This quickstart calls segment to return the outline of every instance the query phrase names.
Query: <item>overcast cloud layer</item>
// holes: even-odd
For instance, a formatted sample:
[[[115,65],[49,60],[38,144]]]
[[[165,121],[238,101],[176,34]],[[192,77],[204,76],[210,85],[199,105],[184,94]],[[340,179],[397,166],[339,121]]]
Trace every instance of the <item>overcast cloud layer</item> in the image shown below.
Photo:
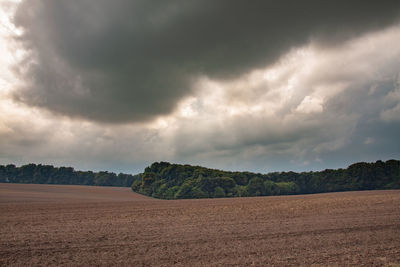
[[[7,35],[10,52],[24,55],[13,67],[13,78],[2,76],[6,82],[0,92],[0,163],[17,163],[38,162],[73,166],[83,169],[106,169],[118,171],[138,172],[153,161],[162,160],[203,165],[224,169],[249,170],[264,172],[275,170],[304,170],[343,167],[355,161],[400,158],[400,144],[400,50],[399,1],[125,1],[44,1],[33,0],[21,2],[12,21],[20,33],[16,39]]]
[[[399,14],[400,1],[281,1],[181,0],[158,1],[140,0],[133,1],[121,0],[111,1],[107,0],[61,1],[32,0],[26,2],[17,10],[16,25],[24,29],[23,41],[26,48],[32,49],[30,64],[23,74],[28,85],[14,94],[17,99],[30,105],[42,107],[61,114],[108,122],[144,121],[172,112],[178,101],[192,93],[191,81],[199,75],[206,75],[213,78],[229,78],[272,63],[290,48],[301,45],[315,38],[327,45],[339,42],[346,38],[393,23]]]

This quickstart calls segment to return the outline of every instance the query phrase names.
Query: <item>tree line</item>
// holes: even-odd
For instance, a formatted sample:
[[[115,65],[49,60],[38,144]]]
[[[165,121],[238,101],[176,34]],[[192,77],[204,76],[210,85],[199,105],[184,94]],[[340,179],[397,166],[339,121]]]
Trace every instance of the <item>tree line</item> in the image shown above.
[[[225,171],[197,166],[174,164],[167,162],[157,162],[146,168],[144,173],[135,175],[102,171],[98,172],[86,171],[77,171],[70,167],[55,167],[51,165],[29,164],[18,167],[12,164],[6,165],[0,165],[0,182],[19,183],[52,184],[81,185],[114,186],[131,187],[133,191],[156,198],[167,199],[237,197],[301,194],[358,190],[393,189],[400,189],[400,160],[389,160],[385,162],[379,161],[372,163],[359,162],[351,165],[346,169],[326,170],[314,172],[276,172],[265,174],[246,172],[237,172]]]
[[[329,169],[313,172],[276,172],[265,174],[246,172],[231,172],[197,166],[174,164],[167,162],[157,162],[146,168],[140,179],[133,181],[132,190],[136,192],[157,198],[167,199],[236,197],[302,194],[360,190],[391,189],[400,189],[400,160],[389,160],[385,162],[379,161],[372,163],[359,162],[351,165],[346,169]]]
[[[70,167],[55,167],[51,165],[31,164],[33,163],[17,167],[15,165],[11,164],[5,166],[0,164],[0,182],[17,183],[51,184],[78,185],[112,186],[130,187],[134,181],[141,179],[140,174],[134,175],[121,173],[117,174],[112,172],[102,171],[98,172],[86,171],[77,171]]]

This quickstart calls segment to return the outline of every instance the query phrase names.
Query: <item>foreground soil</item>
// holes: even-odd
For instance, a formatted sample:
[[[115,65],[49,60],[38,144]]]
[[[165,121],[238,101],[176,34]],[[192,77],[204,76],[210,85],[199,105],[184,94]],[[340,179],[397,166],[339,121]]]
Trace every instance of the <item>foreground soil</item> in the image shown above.
[[[44,185],[0,184],[0,266],[62,265],[77,266],[99,265],[164,266],[262,266],[270,265],[337,266],[351,265],[396,266],[400,263],[400,191],[371,191],[292,196],[222,199],[184,200],[156,200],[132,193],[129,188]]]

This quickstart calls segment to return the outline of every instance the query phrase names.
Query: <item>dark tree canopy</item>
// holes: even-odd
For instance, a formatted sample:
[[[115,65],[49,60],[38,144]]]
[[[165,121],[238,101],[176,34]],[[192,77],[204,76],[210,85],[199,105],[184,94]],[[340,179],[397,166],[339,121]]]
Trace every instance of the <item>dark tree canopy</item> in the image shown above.
[[[0,182],[19,183],[50,184],[82,185],[111,186],[118,186],[127,187],[131,186],[134,181],[141,179],[139,175],[134,175],[119,173],[118,175],[112,172],[103,171],[99,172],[85,171],[76,171],[71,167],[55,167],[51,165],[37,165],[32,163],[18,167],[11,164],[6,166],[0,165]]]
[[[400,161],[394,160],[389,160],[385,162],[379,161],[372,163],[356,163],[345,169],[333,170],[329,169],[317,172],[304,172],[300,173],[290,172],[277,172],[266,174],[243,172],[232,172],[206,168],[198,166],[171,164],[167,162],[157,162],[146,168],[141,180],[136,181],[132,186],[132,190],[153,197],[165,199],[223,197],[234,197],[257,196],[301,194],[358,190],[393,189],[400,189]]]
[[[63,184],[76,185],[119,186],[131,187],[133,191],[149,196],[165,199],[202,198],[238,197],[301,194],[345,191],[356,190],[400,189],[400,160],[389,160],[385,162],[379,161],[372,163],[359,162],[351,165],[346,169],[339,169],[335,170],[329,169],[317,172],[277,172],[265,174],[246,172],[237,172],[225,171],[197,166],[173,164],[166,162],[157,162],[146,168],[143,174],[134,175],[102,171],[98,172],[86,171],[77,171],[70,167],[56,167],[49,165],[43,165],[29,164],[18,167],[12,164],[6,165],[0,165],[0,182],[7,183]]]

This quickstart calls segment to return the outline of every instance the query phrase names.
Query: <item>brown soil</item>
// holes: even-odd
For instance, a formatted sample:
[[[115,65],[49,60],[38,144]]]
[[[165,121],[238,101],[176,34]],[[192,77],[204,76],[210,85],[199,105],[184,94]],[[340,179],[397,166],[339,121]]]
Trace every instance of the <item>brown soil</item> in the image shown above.
[[[256,266],[274,265],[331,266],[355,265],[389,266],[400,264],[400,190],[354,192],[293,196],[223,199],[183,200],[170,201],[156,200],[132,193],[129,188],[42,185],[0,184],[0,266],[20,265],[55,265],[84,266],[92,265],[145,266]]]

